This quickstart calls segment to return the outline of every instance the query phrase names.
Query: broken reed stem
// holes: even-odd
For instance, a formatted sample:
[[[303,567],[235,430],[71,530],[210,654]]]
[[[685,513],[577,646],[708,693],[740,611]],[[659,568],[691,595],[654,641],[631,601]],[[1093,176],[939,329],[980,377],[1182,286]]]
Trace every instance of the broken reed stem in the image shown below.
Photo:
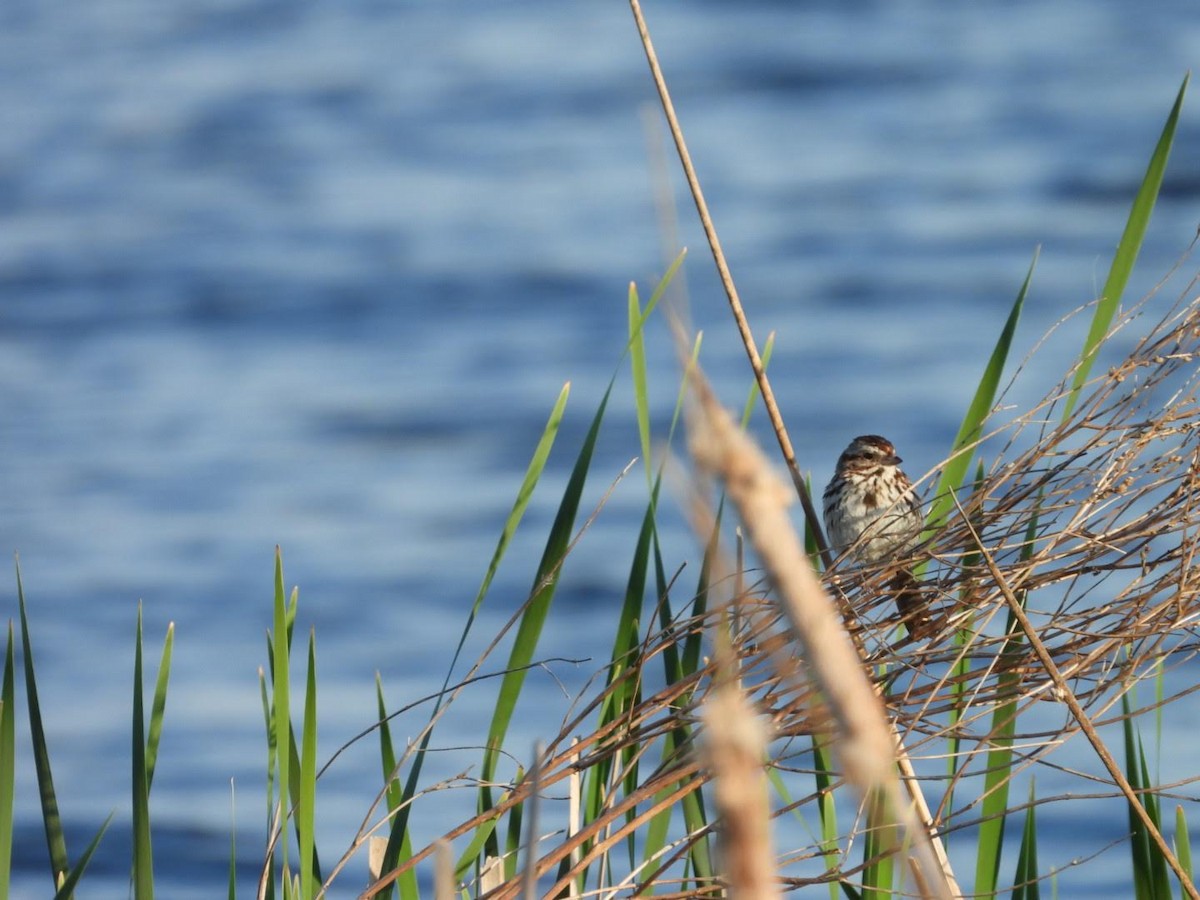
[[[451,852],[450,844],[444,840],[437,840],[435,847],[435,900],[455,900],[456,894],[456,885],[454,875],[454,863]]]
[[[1063,701],[1067,706],[1105,767],[1146,829],[1161,854],[1177,877],[1185,894],[1193,900],[1200,900],[1200,893],[1156,825],[1135,791],[1100,737],[1094,726],[1058,668],[1004,575],[996,564],[993,556],[984,545],[970,519],[963,510],[956,496],[955,503],[975,545],[1010,610]]]
[[[763,454],[717,401],[699,369],[692,372],[693,404],[690,421],[690,449],[698,464],[721,479],[772,584],[775,595],[796,642],[798,653],[831,713],[847,777],[865,797],[879,791],[891,815],[906,829],[919,871],[915,878],[924,896],[949,899],[959,894],[945,858],[931,848],[935,837],[928,821],[920,821],[909,798],[921,794],[918,783],[906,779],[903,787],[894,767],[900,744],[880,697],[863,670],[863,663],[844,627],[835,605],[825,593],[786,514],[788,493],[772,472]]]
[[[736,324],[783,456],[825,568],[832,568],[832,556],[824,535],[820,520],[795,457],[795,453],[764,368],[696,174],[638,0],[630,0],[631,8],[653,79],[683,170]]]

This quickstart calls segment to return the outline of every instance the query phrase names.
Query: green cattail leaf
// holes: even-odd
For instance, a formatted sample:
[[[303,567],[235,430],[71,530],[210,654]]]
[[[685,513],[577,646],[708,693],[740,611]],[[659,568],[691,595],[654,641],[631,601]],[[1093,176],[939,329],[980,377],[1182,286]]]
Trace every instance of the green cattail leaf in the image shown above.
[[[954,505],[952,491],[957,491],[963,484],[969,471],[974,453],[972,446],[981,436],[986,422],[991,413],[1015,333],[1028,292],[1038,257],[1036,250],[1033,259],[996,343],[953,443],[950,459],[942,470],[926,522],[926,538],[939,528]]]
[[[530,597],[519,623],[493,714],[481,771],[480,809],[484,810],[492,808],[490,784],[494,779],[500,750],[516,707],[525,678],[556,591],[563,564],[570,545],[575,522],[604,414],[613,385],[610,381],[577,458],[549,535],[533,584]],[[456,872],[464,871],[471,861],[464,856],[456,867]],[[499,847],[489,844],[489,855],[499,856]]]
[[[51,876],[56,888],[60,877],[65,875],[69,867],[69,860],[56,797],[37,691],[33,653],[20,569],[18,560],[16,567],[16,575],[27,703],[34,760],[39,789],[45,835],[51,863]]]
[[[173,647],[174,624],[170,623],[168,627],[160,660],[147,735],[146,754],[146,773],[147,793],[151,787],[156,764],[164,717]]]
[[[1012,900],[1039,900],[1040,896],[1038,877],[1035,789],[1033,779],[1030,780],[1029,805],[1026,812],[1022,833],[1022,838],[1017,861]]]
[[[9,621],[3,672],[0,678],[0,897],[8,897],[11,877],[15,776],[15,728],[14,675],[15,663],[13,622]]]
[[[73,892],[89,863],[102,838],[110,824],[115,813],[110,813],[88,845],[76,865],[68,871],[64,870],[62,874],[62,882],[54,894],[54,900],[71,900]]]
[[[1082,351],[1079,364],[1063,412],[1064,421],[1069,418],[1077,401],[1080,389],[1086,383],[1100,346],[1108,333],[1140,250],[1161,185],[1172,146],[1179,117],[1190,78],[1190,72],[1183,80],[1172,109],[1161,133],[1142,182],[1136,195],[1092,320]]]
[[[301,880],[302,896],[307,900],[315,896],[320,887],[320,881],[315,878],[314,859],[317,725],[317,693],[314,628],[311,632],[308,650],[307,671],[299,773],[298,800],[296,807],[296,824],[299,846],[299,876]]]
[[[154,893],[153,858],[149,818],[147,768],[144,712],[143,703],[142,652],[142,606],[138,604],[135,649],[132,738],[132,817],[133,839],[132,888],[135,900],[152,900]]]

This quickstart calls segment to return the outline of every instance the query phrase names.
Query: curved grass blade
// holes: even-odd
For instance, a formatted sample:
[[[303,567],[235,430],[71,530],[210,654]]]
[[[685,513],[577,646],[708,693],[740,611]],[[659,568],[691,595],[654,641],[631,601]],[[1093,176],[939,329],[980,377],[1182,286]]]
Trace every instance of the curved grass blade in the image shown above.
[[[1175,852],[1190,879],[1194,876],[1192,865],[1192,857],[1189,830],[1184,810],[1181,805],[1177,805],[1176,810]]]
[[[26,690],[32,746],[42,811],[45,834],[52,868],[51,876],[55,887],[69,869],[69,860],[56,797],[36,686],[35,669],[22,582],[18,560],[16,564],[16,575]]]
[[[1140,817],[1130,807],[1129,814],[1135,895],[1139,898],[1168,898],[1172,896],[1167,862],[1155,844]],[[1161,817],[1158,796],[1153,791],[1143,746],[1132,717],[1128,693],[1122,696],[1122,721],[1126,759],[1125,772],[1131,786],[1137,793],[1154,826],[1161,831]]]
[[[269,834],[274,827],[275,795],[275,778],[277,751],[272,724],[271,700],[269,694],[266,674],[263,668],[259,667],[260,698],[264,717],[264,725],[267,742],[267,761],[265,777],[266,789],[266,829]],[[260,879],[263,883],[265,900],[274,900],[274,883],[273,876],[277,855],[277,844],[269,841]],[[268,635],[268,651],[270,651],[270,635]],[[237,873],[231,869],[231,879]]]
[[[271,647],[272,682],[271,689],[271,730],[275,745],[279,830],[279,857],[282,862],[285,883],[288,869],[288,834],[287,816],[291,786],[288,748],[290,744],[289,669],[289,652],[292,622],[289,618],[282,569],[282,557],[280,548],[276,546],[274,584],[273,623]]]
[[[15,773],[14,644],[14,629],[11,619],[9,623],[3,674],[0,680],[0,897],[8,897],[11,875]]]
[[[1136,195],[1092,320],[1082,351],[1080,362],[1064,407],[1063,417],[1064,421],[1071,415],[1081,388],[1086,382],[1100,347],[1110,328],[1124,290],[1137,259],[1161,185],[1172,146],[1179,117],[1191,73],[1184,78],[1171,111],[1162,131],[1142,182]]]
[[[627,582],[606,680],[606,689],[611,688],[601,706],[596,729],[600,732],[629,714],[641,700],[642,678],[637,676],[643,663],[640,650],[641,623],[649,570],[651,549],[654,542],[654,502],[646,507]],[[627,746],[621,753],[619,759],[605,758],[587,772],[587,778],[598,790],[588,792],[589,798],[598,803],[610,776],[612,765],[618,765],[626,774],[626,790],[636,790],[638,765],[631,757],[637,748]],[[631,856],[634,852],[633,832],[626,842]],[[589,820],[599,809],[589,810]]]
[[[396,767],[396,759],[388,714],[383,692],[381,675],[376,671],[377,714],[379,718],[379,729],[382,772],[386,789],[386,796],[389,812],[394,812],[402,800],[403,792],[401,784],[394,776]]]
[[[943,523],[953,506],[952,491],[956,491],[964,484],[975,451],[964,449],[970,447],[979,439],[995,402],[996,395],[1041,249],[1035,251],[1030,266],[987,364],[952,446],[951,457],[942,471],[926,521],[926,538]]]
[[[148,802],[149,787],[147,779],[147,767],[143,697],[142,658],[142,607],[139,602],[137,617],[135,651],[132,729],[132,800],[133,860],[132,864],[133,896],[138,900],[152,900],[154,893],[153,861]]]
[[[558,510],[533,584],[532,595],[518,626],[490,726],[481,773],[480,810],[492,809],[490,784],[494,779],[498,758],[543,627],[558,584],[599,432],[613,384],[610,380],[581,448]],[[456,873],[461,873],[471,863],[470,859],[462,857],[456,867]],[[498,855],[498,846],[488,846],[490,856]]]
[[[298,800],[295,813],[299,847],[299,876],[301,880],[302,897],[308,900],[320,890],[320,882],[314,865],[315,851],[314,845],[315,829],[316,761],[317,728],[316,715],[317,689],[315,653],[315,629],[311,629],[308,650],[307,671],[299,771]]]
[[[1036,801],[1034,782],[1030,780],[1029,804],[1026,811],[1021,842],[1014,879],[1015,886],[1012,895],[1012,900],[1040,900],[1037,857]]]
[[[866,827],[863,855],[864,864],[862,897],[866,900],[888,900],[895,895],[896,857],[892,851],[899,846],[898,828],[882,796],[874,792],[867,798]]]
[[[811,737],[813,757],[813,763],[821,828],[821,839],[820,844],[824,860],[830,871],[836,870],[839,860],[837,813],[833,789],[834,765],[828,737],[815,734]],[[857,898],[861,896],[847,881],[841,880],[842,889]],[[838,893],[838,882],[831,882],[829,886],[830,900],[836,900]]]
[[[754,408],[761,397],[761,389],[757,380],[753,380],[744,406],[740,424],[743,430],[747,428]],[[777,333],[773,331],[768,334],[760,357],[763,370],[767,371],[772,356]]]
[[[516,498],[507,518],[447,671],[442,690],[446,690],[468,636],[501,562],[526,510],[534,489],[540,478],[560,428],[570,390],[569,382],[561,390],[530,461]],[[381,866],[381,872],[393,871],[399,862],[408,858],[411,843],[408,831],[409,817],[417,791],[425,753],[433,732],[432,727],[426,729],[418,750],[412,757],[412,763],[399,804],[401,808],[394,820]],[[415,874],[406,874],[399,882],[400,894],[408,900],[417,900]],[[442,704],[440,695],[431,714],[431,719],[437,716]],[[394,778],[394,771],[390,769],[384,778]]]
[[[654,492],[654,479],[651,449],[651,439],[644,339],[644,327],[650,316],[678,271],[686,255],[686,249],[679,253],[655,288],[644,310],[641,306],[635,283],[630,284],[628,299],[628,321],[629,337],[626,349],[630,356],[634,393],[636,419],[638,426],[640,445],[649,488]]]
[[[174,623],[169,623],[159,666],[150,718],[146,748],[146,775],[147,793],[149,793],[153,781],[162,729],[173,647]]]
[[[237,831],[236,826],[236,794],[232,780],[231,782],[231,814],[230,850],[227,892],[227,900],[236,900],[237,846],[236,835]]]
[[[404,801],[404,787],[398,779],[396,771],[397,762],[380,675],[376,672],[377,707],[379,723],[381,762],[389,813],[395,815]],[[418,900],[419,894],[415,871],[410,867],[399,876],[396,883],[401,896],[409,900]],[[411,840],[407,830],[402,833],[394,830],[391,835],[401,835],[396,859],[407,860],[411,855]],[[388,887],[382,897],[394,896],[393,887]],[[394,865],[386,868],[380,867],[384,871],[390,871]],[[385,847],[385,861],[388,852]]]
[[[662,653],[666,682],[672,684],[689,677],[702,662],[703,633],[695,629],[684,638],[682,654],[675,643],[668,644]],[[642,850],[644,864],[642,880],[649,885],[660,866],[658,856],[666,843],[674,807],[670,804],[657,814],[647,828]],[[717,551],[721,514],[719,509],[700,569],[699,585],[693,595],[691,617],[699,619],[706,612],[712,559]],[[654,558],[660,629],[670,630],[674,618],[669,600],[669,587],[656,528],[653,532]],[[665,786],[655,795],[654,805],[682,792],[680,804],[686,822],[703,823],[706,818],[700,791],[680,792],[675,784]],[[680,748],[692,747],[692,727],[683,722],[664,736],[660,767],[665,768],[678,761]],[[696,366],[703,335],[696,335],[687,370],[682,378],[666,442],[670,446],[682,413],[688,390],[688,373]],[[706,833],[691,844],[689,855],[693,871],[704,879],[712,874],[710,842]],[[661,468],[654,483],[651,501],[656,505],[662,477]],[[747,418],[755,395],[752,389],[745,412]],[[768,360],[772,341],[768,340],[764,363]],[[689,702],[689,694],[678,698],[683,706]]]
[[[648,315],[642,312],[635,282],[631,282],[629,288],[628,303],[629,349],[635,406],[635,416],[637,424],[642,457],[648,485],[652,487],[654,476],[651,452],[651,437],[645,353],[644,324]]]
[[[64,870],[61,885],[56,885],[57,889],[53,900],[71,900],[73,891],[88,865],[103,836],[110,824],[115,813],[110,813],[88,845],[79,861],[68,871]]]

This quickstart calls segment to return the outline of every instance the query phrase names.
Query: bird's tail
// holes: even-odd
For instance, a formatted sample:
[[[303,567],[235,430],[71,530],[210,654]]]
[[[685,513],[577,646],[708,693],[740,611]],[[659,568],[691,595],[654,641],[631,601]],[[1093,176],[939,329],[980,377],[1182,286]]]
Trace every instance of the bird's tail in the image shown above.
[[[889,588],[893,593],[900,614],[901,620],[914,640],[922,639],[931,635],[933,631],[933,620],[929,612],[927,601],[919,581],[911,570],[906,568],[897,572],[888,583]]]

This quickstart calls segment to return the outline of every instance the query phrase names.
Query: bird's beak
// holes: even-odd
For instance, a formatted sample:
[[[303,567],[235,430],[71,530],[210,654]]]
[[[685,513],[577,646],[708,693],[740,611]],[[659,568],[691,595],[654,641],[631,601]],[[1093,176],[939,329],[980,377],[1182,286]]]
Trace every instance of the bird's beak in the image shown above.
[[[887,463],[890,465],[897,465],[903,462],[902,458],[896,455],[892,455],[892,456],[888,458]]]

